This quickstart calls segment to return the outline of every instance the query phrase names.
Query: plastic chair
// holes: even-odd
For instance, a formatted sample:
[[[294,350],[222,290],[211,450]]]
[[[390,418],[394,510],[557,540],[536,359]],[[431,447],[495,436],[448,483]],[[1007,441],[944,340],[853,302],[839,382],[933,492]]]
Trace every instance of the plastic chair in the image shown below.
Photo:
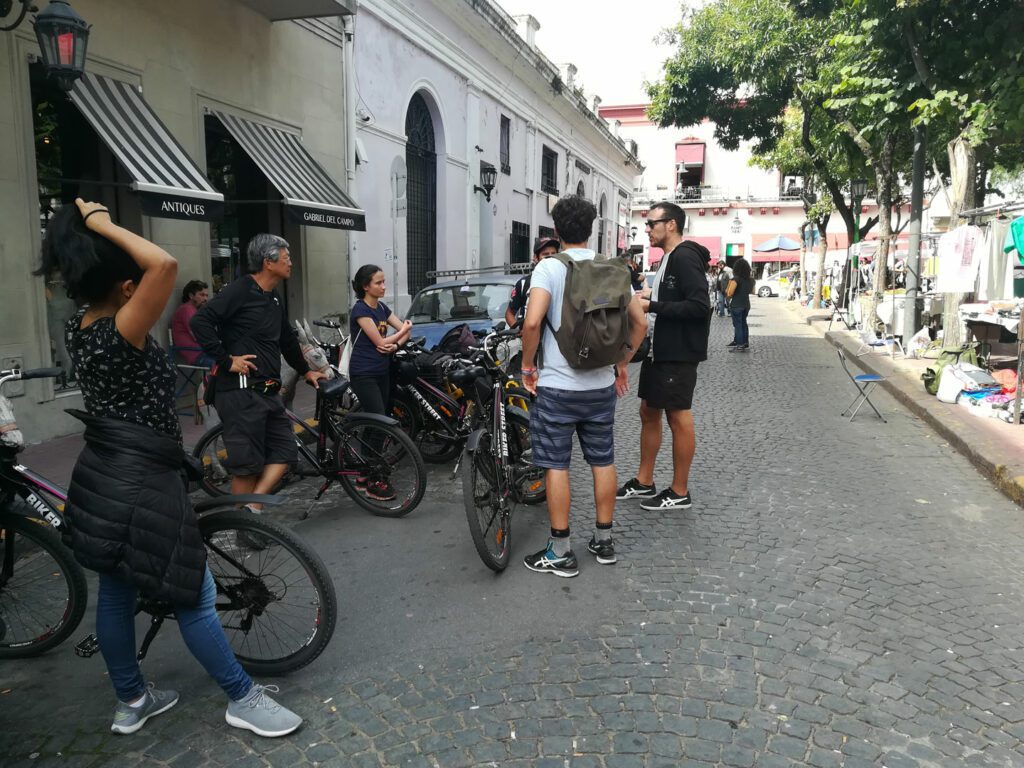
[[[175,411],[180,415],[193,415],[195,425],[204,424],[204,418],[200,408],[199,388],[205,375],[210,369],[205,366],[180,362],[177,355],[182,352],[203,352],[201,347],[191,347],[175,346],[172,331],[168,328],[168,354],[170,361],[175,367],[181,378],[181,383],[175,390],[175,402],[189,393],[192,404],[192,411],[186,409]]]
[[[876,374],[853,374],[848,367],[845,353],[840,347],[837,351],[843,369],[857,388],[859,393],[850,406],[840,414],[844,416],[851,412],[849,422],[853,420],[865,402],[869,405],[883,422],[888,423],[870,399],[871,394],[880,382],[886,381],[886,377]]]

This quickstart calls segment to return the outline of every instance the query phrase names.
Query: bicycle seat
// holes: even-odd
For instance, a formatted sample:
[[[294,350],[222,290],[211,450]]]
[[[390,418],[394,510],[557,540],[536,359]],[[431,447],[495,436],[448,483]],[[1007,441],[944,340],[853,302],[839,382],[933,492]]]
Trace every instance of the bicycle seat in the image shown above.
[[[346,392],[350,385],[349,380],[342,376],[338,376],[328,381],[320,381],[319,388],[322,397],[329,399],[334,399],[340,397]]]

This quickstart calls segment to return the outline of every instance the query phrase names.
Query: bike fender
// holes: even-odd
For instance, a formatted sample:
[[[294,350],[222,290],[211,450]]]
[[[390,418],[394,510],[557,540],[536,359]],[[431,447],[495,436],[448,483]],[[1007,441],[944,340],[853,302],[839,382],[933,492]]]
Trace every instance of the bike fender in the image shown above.
[[[481,436],[488,431],[484,428],[479,428],[471,433],[467,439],[466,444],[466,451],[473,453],[477,452],[481,438]]]
[[[398,426],[399,422],[393,418],[381,415],[361,412],[350,412],[344,418],[345,422],[354,423],[374,423],[383,424],[391,426]]]

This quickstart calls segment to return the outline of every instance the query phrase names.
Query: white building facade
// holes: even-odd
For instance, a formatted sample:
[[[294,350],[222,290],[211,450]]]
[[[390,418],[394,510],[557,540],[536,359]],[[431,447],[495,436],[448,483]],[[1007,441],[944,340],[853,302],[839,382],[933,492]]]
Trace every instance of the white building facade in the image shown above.
[[[636,175],[642,171],[634,148],[614,135],[575,86],[575,67],[554,65],[533,44],[539,24],[533,17],[510,18],[497,4],[483,0],[411,0],[400,5],[386,0],[362,1],[355,29],[355,69],[357,165],[354,194],[367,211],[367,231],[354,237],[351,271],[368,262],[382,266],[389,282],[388,293],[400,311],[407,307],[416,291],[432,281],[426,274],[433,270],[476,268],[530,260],[533,238],[553,232],[549,208],[559,196],[576,192],[595,202],[600,214],[590,245],[601,254],[612,255],[626,245],[631,191]],[[480,185],[491,168],[496,181],[489,193]]]

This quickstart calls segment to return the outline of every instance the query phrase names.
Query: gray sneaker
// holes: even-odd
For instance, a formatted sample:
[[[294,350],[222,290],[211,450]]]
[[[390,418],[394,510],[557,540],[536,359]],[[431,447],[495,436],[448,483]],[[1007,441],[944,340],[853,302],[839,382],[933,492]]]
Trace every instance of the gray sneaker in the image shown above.
[[[302,723],[302,719],[296,714],[275,701],[266,692],[278,693],[280,689],[276,685],[265,686],[254,683],[248,694],[238,701],[229,701],[225,717],[227,723],[235,727],[250,730],[263,737],[278,737],[293,733]]]
[[[178,702],[179,696],[178,692],[171,690],[162,691],[154,688],[153,684],[149,684],[145,696],[145,702],[139,707],[133,707],[127,703],[119,701],[115,709],[114,720],[110,729],[115,733],[124,734],[131,734],[141,729],[149,718],[162,713],[170,709]]]

